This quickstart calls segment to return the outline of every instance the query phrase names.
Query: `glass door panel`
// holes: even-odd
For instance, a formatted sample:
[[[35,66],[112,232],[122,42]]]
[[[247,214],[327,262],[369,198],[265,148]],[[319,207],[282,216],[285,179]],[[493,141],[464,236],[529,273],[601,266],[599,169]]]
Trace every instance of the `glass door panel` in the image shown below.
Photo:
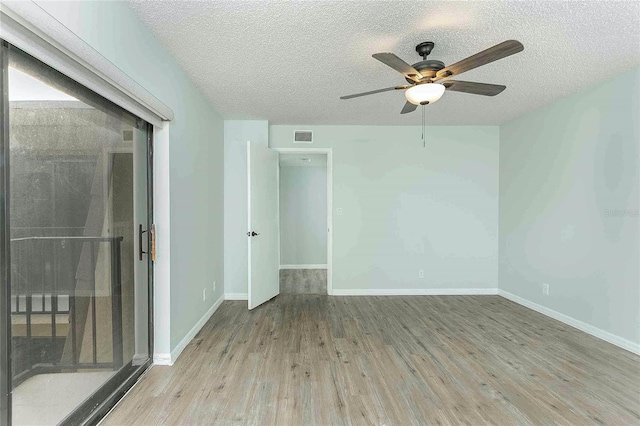
[[[10,255],[9,316],[11,365],[10,369],[12,424],[55,424],[84,417],[107,395],[111,393],[137,369],[149,363],[149,282],[150,258],[145,252],[149,249],[149,210],[148,152],[151,128],[148,124],[17,49],[8,46],[8,118],[9,170],[9,218],[8,222]]]

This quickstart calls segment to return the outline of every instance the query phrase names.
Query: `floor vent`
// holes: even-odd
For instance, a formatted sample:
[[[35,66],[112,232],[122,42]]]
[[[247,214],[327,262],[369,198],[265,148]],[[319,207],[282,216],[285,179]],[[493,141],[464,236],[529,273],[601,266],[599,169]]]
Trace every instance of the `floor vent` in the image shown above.
[[[298,131],[294,131],[294,143],[313,143],[313,133],[312,131],[300,130],[296,130]]]

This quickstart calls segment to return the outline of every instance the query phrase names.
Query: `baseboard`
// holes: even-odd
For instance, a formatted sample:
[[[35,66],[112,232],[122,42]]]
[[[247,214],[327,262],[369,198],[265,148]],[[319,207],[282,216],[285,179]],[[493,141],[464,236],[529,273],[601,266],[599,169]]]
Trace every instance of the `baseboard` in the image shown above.
[[[501,296],[518,304],[533,310],[550,317],[607,342],[636,354],[640,354],[640,345],[628,340],[598,328],[594,326],[533,302],[501,289],[497,292]]]
[[[156,353],[155,355],[154,353],[153,361],[154,365],[172,365],[171,358],[171,354],[169,353]]]
[[[225,293],[224,295],[224,299],[227,300],[248,300],[248,294],[246,293]]]
[[[224,300],[224,296],[221,296],[207,311],[203,316],[192,328],[171,352],[170,354],[162,353],[154,355],[154,364],[159,365],[173,365],[182,352],[202,328],[221,304]]]
[[[280,265],[280,269],[326,269],[328,268],[327,264],[302,264],[298,265]]]
[[[333,289],[332,291],[332,296],[386,296],[421,295],[498,295],[498,288],[467,288],[437,289]]]

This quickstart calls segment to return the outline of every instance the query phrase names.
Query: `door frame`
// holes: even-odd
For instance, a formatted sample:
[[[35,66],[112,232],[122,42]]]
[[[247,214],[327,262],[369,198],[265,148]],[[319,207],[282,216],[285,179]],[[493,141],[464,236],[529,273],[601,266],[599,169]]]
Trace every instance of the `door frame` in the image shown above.
[[[0,194],[4,195],[0,200],[0,341],[0,398],[0,424],[10,425],[12,416],[12,376],[11,353],[12,346],[11,331],[11,314],[10,303],[11,281],[10,244],[9,217],[10,219],[9,196],[9,113],[8,90],[8,52],[9,44],[0,38],[0,117],[2,128],[0,132]]]
[[[327,155],[327,241],[327,295],[333,295],[333,287],[332,283],[333,269],[333,218],[333,175],[332,152],[332,148],[279,148],[273,147],[272,149],[282,154],[323,154]]]

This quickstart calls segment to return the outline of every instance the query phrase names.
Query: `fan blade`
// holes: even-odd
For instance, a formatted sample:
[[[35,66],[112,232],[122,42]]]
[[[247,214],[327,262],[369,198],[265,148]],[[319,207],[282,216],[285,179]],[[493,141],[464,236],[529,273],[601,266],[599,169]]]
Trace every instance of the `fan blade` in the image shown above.
[[[417,70],[394,54],[392,53],[377,53],[372,55],[372,57],[382,62],[392,68],[403,74],[407,78],[416,82],[419,82],[423,77]]]
[[[468,93],[487,96],[494,96],[506,89],[507,86],[482,83],[452,80],[447,80],[442,83],[448,91],[455,91]]]
[[[405,85],[403,86],[397,86],[366,92],[355,94],[340,97],[340,99],[348,99],[379,93],[389,91],[406,89],[407,88],[412,86],[408,85]]]
[[[436,73],[436,80],[457,75],[475,68],[479,67],[522,51],[524,47],[521,43],[515,40],[507,40],[492,47],[469,57],[449,66],[444,68]]]
[[[416,110],[417,106],[407,101],[401,111],[401,114],[404,114],[412,112]]]

